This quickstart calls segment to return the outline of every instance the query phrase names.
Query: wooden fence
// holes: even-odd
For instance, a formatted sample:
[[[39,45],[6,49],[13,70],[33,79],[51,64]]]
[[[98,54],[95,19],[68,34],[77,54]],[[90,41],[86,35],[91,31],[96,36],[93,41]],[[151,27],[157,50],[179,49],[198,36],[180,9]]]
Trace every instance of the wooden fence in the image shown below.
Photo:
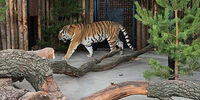
[[[8,8],[5,15],[6,16],[4,21],[0,23],[1,40],[1,44],[0,45],[1,49],[21,49],[28,50],[28,34],[27,17],[27,0],[6,0],[6,5],[8,5]]]
[[[28,34],[30,34],[28,28],[28,18],[31,16],[37,16],[37,38],[40,42],[41,38],[42,40],[41,25],[49,25],[49,22],[44,23],[43,24],[41,20],[44,18],[53,18],[53,17],[50,11],[51,8],[54,7],[54,2],[57,0],[6,0],[6,5],[8,5],[8,8],[5,15],[5,19],[4,21],[0,23],[0,49],[21,49],[28,50],[29,48],[29,43]],[[68,20],[72,23],[75,22],[80,22],[80,20],[84,20],[81,22],[86,23],[88,23],[93,22],[94,10],[94,0],[82,0],[81,4],[83,9],[85,9],[82,14],[76,17],[72,17]],[[147,41],[150,37],[149,33],[147,31],[148,27],[144,25],[140,22],[139,21],[135,21],[136,35],[136,46],[138,50],[143,48],[148,44]],[[141,6],[153,11],[154,15],[155,15],[158,10],[159,10],[157,5],[154,0],[137,0],[140,2]],[[191,6],[194,2],[196,0],[191,0],[193,1],[188,5]]]

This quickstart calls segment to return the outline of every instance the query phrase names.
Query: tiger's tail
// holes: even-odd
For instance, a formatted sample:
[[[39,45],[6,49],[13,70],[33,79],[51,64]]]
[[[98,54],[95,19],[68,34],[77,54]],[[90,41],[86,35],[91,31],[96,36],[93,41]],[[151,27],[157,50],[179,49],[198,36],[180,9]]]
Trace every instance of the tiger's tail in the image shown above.
[[[131,45],[129,37],[125,29],[122,25],[119,24],[119,27],[121,31],[122,31],[125,38],[127,44],[130,49],[134,50],[133,46]]]

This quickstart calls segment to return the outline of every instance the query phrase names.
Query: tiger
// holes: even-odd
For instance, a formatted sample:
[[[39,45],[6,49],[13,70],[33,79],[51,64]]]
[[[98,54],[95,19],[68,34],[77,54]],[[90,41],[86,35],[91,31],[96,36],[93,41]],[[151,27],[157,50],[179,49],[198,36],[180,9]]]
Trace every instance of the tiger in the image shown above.
[[[64,42],[68,41],[66,40],[71,40],[69,47],[65,56],[64,57],[65,60],[68,60],[80,44],[84,45],[87,50],[88,50],[89,54],[86,56],[91,57],[93,56],[93,51],[92,44],[104,41],[106,38],[108,42],[110,47],[110,52],[114,51],[116,49],[116,45],[117,46],[122,49],[120,52],[121,56],[123,53],[123,43],[118,37],[120,30],[122,31],[125,38],[127,44],[130,49],[134,50],[134,49],[130,43],[129,37],[124,27],[120,24],[116,22],[110,21],[97,21],[99,22],[94,22],[87,24],[72,24],[64,26],[59,32],[58,37],[58,39],[63,41]]]

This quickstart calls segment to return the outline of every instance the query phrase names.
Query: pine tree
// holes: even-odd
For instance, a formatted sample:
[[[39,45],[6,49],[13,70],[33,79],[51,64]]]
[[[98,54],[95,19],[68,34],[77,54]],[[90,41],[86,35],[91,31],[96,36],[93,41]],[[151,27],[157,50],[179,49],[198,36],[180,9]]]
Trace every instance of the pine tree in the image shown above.
[[[156,0],[156,1],[159,6],[161,10],[157,14],[156,16],[153,16],[152,11],[149,11],[144,8],[141,8],[138,2],[135,2],[135,3],[137,10],[137,15],[135,15],[135,18],[140,21],[144,24],[150,26],[148,32],[151,34],[152,38],[150,38],[149,43],[153,44],[154,46],[158,48],[158,53],[163,53],[168,55],[171,59],[175,59],[175,75],[171,75],[170,72],[172,69],[171,70],[168,66],[164,66],[160,65],[159,61],[152,59],[149,60],[149,63],[152,67],[152,69],[144,72],[144,77],[148,79],[152,76],[159,76],[163,78],[166,78],[175,77],[175,79],[178,79],[178,74],[183,75],[191,73],[196,70],[200,68],[200,60],[199,62],[200,54],[200,37],[198,37],[200,32],[200,10],[199,6],[200,0],[195,0],[195,1],[194,5],[190,8],[188,7],[188,3],[192,1],[190,0]],[[169,19],[169,15],[171,11],[175,11],[175,18],[173,19]],[[185,13],[184,14],[183,18],[177,15],[181,12]]]

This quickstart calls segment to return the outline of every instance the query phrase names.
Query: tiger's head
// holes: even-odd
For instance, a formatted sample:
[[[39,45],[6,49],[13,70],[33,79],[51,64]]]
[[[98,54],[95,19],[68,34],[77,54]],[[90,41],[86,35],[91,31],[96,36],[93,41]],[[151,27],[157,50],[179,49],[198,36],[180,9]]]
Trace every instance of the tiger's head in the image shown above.
[[[64,41],[62,42],[67,42],[67,40],[70,40],[72,38],[73,34],[74,33],[72,29],[74,29],[72,25],[67,25],[63,27],[62,30],[61,29],[58,35],[58,39]]]

